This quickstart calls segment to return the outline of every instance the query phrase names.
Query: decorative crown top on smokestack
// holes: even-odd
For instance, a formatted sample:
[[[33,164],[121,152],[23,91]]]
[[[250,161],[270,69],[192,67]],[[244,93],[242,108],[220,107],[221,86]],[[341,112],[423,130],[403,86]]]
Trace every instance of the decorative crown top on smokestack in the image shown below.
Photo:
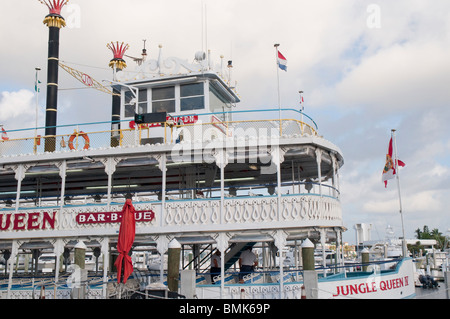
[[[49,27],[57,27],[59,28],[67,26],[64,19],[61,15],[61,11],[64,6],[70,1],[68,0],[37,0],[48,7],[49,11],[49,15],[46,16],[43,23],[47,25]]]
[[[122,42],[120,45],[119,42],[113,43],[115,42],[112,42],[107,44],[107,48],[111,50],[113,52],[114,58],[110,61],[109,66],[112,68],[116,68],[117,70],[121,70],[127,67],[126,63],[123,59],[125,52],[129,49],[129,45]]]

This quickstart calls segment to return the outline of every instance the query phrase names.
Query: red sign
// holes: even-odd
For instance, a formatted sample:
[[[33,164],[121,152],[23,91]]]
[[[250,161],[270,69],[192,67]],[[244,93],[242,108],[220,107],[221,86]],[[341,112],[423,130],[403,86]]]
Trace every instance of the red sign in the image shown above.
[[[122,219],[122,212],[103,212],[97,213],[81,213],[76,216],[76,220],[78,224],[91,224],[112,223],[120,223]],[[135,211],[135,218],[136,222],[149,222],[153,220],[156,214],[150,210],[148,211]]]
[[[186,115],[184,116],[178,116],[170,117],[172,116],[167,116],[167,120],[172,119],[174,124],[177,126],[179,122],[183,122],[182,123],[181,125],[188,124],[195,124],[198,120],[198,115]],[[148,123],[144,124],[140,124],[141,127],[149,127],[147,128],[156,127],[160,127],[162,123]],[[135,121],[131,121],[129,123],[129,127],[132,129],[136,128],[135,127]]]
[[[7,231],[12,230],[16,231],[29,230],[36,230],[53,229],[55,228],[56,212],[33,212],[29,213],[20,213],[0,214],[0,231]]]

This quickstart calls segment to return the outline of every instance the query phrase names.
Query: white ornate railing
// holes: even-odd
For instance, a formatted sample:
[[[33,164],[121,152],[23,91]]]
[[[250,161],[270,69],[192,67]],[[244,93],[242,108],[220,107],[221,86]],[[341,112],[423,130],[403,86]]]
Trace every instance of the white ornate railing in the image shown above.
[[[174,200],[165,202],[165,209],[161,221],[161,202],[141,203],[134,203],[136,211],[150,211],[154,213],[154,218],[150,220],[146,219],[137,222],[137,232],[141,226],[146,229],[151,228],[153,233],[170,233],[181,227],[186,231],[200,231],[217,230],[218,226],[233,230],[246,229],[274,228],[294,227],[310,226],[315,225],[320,226],[333,224],[340,225],[343,217],[339,200],[333,197],[303,194],[296,195],[283,195],[278,206],[278,196],[262,196],[225,198],[222,205],[221,198],[193,200]],[[24,238],[64,236],[65,232],[69,236],[75,233],[81,235],[117,235],[120,224],[117,218],[122,208],[122,204],[116,204],[109,207],[105,205],[88,205],[72,207],[68,206],[62,207],[37,208],[32,210],[6,211],[0,211],[1,218],[0,223],[1,233],[4,238],[17,238],[18,232]]]
[[[221,205],[220,200],[173,201],[175,202],[166,203],[165,221],[167,226],[178,225],[190,226],[191,225],[202,225],[225,224],[248,225],[244,228],[249,228],[251,224],[258,224],[265,223],[278,226],[275,222],[299,222],[295,226],[300,226],[303,221],[314,221],[320,223],[322,221],[342,221],[342,214],[340,203],[337,199],[330,197],[311,195],[292,195],[281,197],[280,212],[278,212],[278,198],[275,196],[263,196],[239,198],[228,198],[224,200],[223,209],[223,216],[221,216]]]

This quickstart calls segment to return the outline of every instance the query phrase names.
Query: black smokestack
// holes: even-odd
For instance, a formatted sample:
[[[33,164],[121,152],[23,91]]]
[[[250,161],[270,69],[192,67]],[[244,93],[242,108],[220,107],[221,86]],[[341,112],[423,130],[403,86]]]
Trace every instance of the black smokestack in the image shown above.
[[[40,0],[40,2],[44,4],[49,8],[50,14],[45,17],[44,22],[49,29],[48,58],[47,89],[45,135],[45,151],[52,152],[56,150],[56,139],[57,113],[58,85],[59,55],[59,47],[60,29],[66,25],[64,18],[60,15],[62,7],[67,4],[68,0],[60,0],[46,1]]]
[[[121,102],[120,91],[117,89],[113,87],[112,107],[111,130],[112,131],[111,138],[111,147],[115,147],[120,145],[120,132],[119,134],[120,126],[120,106]]]
[[[48,60],[47,87],[46,115],[45,130],[45,135],[51,137],[46,139],[45,147],[45,151],[54,151],[56,139],[53,137],[56,135],[57,115],[58,82],[59,42],[59,35],[60,29],[56,27],[49,27],[49,37]]]

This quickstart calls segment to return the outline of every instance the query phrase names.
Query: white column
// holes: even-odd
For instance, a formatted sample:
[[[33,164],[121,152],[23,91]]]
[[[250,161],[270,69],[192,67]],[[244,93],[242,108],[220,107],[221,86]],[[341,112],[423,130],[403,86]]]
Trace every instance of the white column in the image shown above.
[[[160,282],[163,283],[164,281],[164,277],[163,279],[164,273],[164,256],[166,252],[168,249],[169,242],[169,238],[166,237],[168,236],[159,236],[156,241],[157,245],[157,251],[159,252],[160,256]]]
[[[216,239],[217,247],[217,248],[221,253],[220,263],[221,273],[221,281],[220,296],[222,300],[224,297],[224,289],[225,275],[224,262],[225,256],[225,252],[228,247],[229,243],[229,238],[226,233],[220,233]]]
[[[157,159],[159,163],[159,167],[162,173],[162,188],[161,193],[162,197],[161,199],[160,220],[160,226],[163,227],[164,223],[165,213],[165,209],[166,189],[167,169],[167,158],[166,153],[162,154],[155,159]]]
[[[226,151],[222,149],[217,151],[214,156],[216,164],[220,169],[221,183],[221,190],[220,211],[220,223],[223,224],[224,222],[224,170],[228,163],[228,157],[229,157]]]
[[[316,152],[316,157],[318,173],[319,191],[321,197],[322,195],[322,184],[321,167],[321,162],[322,152],[320,149],[316,149],[315,154]]]
[[[17,213],[19,209],[20,205],[20,201],[21,185],[22,182],[25,177],[25,175],[27,168],[23,165],[18,165],[18,166],[14,168],[15,174],[15,178],[17,181],[16,199],[15,208],[15,212]]]
[[[19,244],[17,240],[13,240],[12,245],[11,253],[10,257],[8,261],[9,265],[9,276],[7,294],[7,299],[11,299],[11,294],[12,282],[14,265],[14,261],[16,258],[18,252]]]
[[[109,244],[110,240],[109,237],[104,237],[102,241],[101,242],[101,251],[103,255],[103,287],[102,294],[104,299],[108,298],[107,297],[107,275],[109,268]]]
[[[59,272],[60,262],[60,258],[64,250],[64,243],[62,239],[57,239],[55,243],[54,244],[54,252],[56,256],[55,271],[55,276],[54,295],[54,299],[56,299],[57,285],[59,278]]]
[[[334,197],[339,198],[339,194],[337,190],[336,183],[336,179],[337,161],[336,156],[333,154],[331,154],[332,164],[333,173],[332,180],[333,191]]]
[[[284,299],[284,256],[283,254],[286,247],[286,245],[287,233],[281,230],[278,230],[271,235],[274,239],[275,246],[277,247],[279,254],[279,267],[280,279],[279,286],[280,284],[279,293],[280,299]]]
[[[326,254],[325,250],[326,238],[326,230],[324,229],[320,229],[320,239],[322,247],[322,254],[323,262],[322,260],[323,268],[323,276],[326,277]]]
[[[66,180],[67,163],[65,159],[64,161],[59,164],[58,163],[60,171],[59,174],[62,180],[61,185],[60,205],[60,215],[61,215],[64,205],[65,190]]]
[[[281,147],[277,145],[278,146],[272,146],[271,151],[272,162],[276,165],[277,173],[277,207],[278,221],[280,221],[282,216],[281,211],[281,164],[284,160],[284,156],[285,152]]]
[[[102,164],[103,163],[105,167],[105,171],[108,176],[108,180],[107,199],[107,204],[108,210],[110,209],[111,199],[112,180],[112,176],[116,170],[116,166],[119,160],[117,158],[109,157],[107,158],[102,160]]]

